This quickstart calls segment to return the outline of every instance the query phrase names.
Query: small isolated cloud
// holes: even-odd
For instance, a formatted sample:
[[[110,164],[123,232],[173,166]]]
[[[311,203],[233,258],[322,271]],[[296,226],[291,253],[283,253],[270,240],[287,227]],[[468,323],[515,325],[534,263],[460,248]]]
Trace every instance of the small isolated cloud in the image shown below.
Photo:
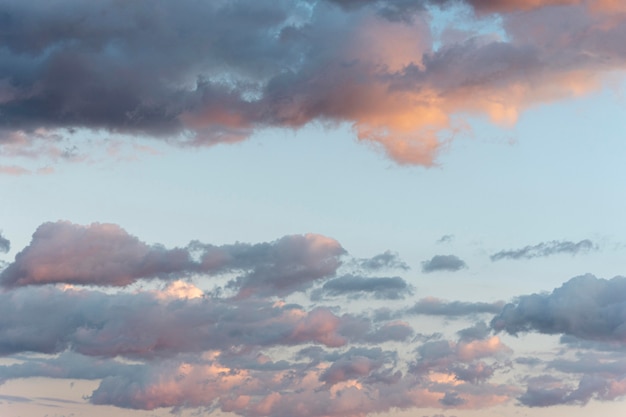
[[[410,268],[403,260],[399,258],[398,254],[390,251],[387,251],[383,253],[370,258],[364,259],[360,259],[357,264],[362,268],[367,271],[377,271],[381,270],[392,269],[409,270]]]
[[[365,296],[371,296],[377,299],[401,299],[408,295],[412,294],[412,287],[403,279],[399,277],[365,277],[350,275],[346,275],[325,282],[321,289],[316,294],[318,297],[320,292],[326,295],[335,296],[348,296],[354,298],[359,298]]]
[[[437,240],[437,243],[449,243],[453,241],[454,239],[454,235],[448,234],[447,235],[443,235],[440,239]]]
[[[422,271],[425,273],[440,271],[457,271],[467,267],[466,263],[455,255],[435,255],[432,259],[422,262]]]
[[[2,235],[2,232],[0,232],[0,253],[7,253],[10,249],[10,241]]]
[[[526,332],[535,332],[547,334],[560,334],[573,336],[585,340],[626,343],[626,277],[615,277],[609,280],[597,278],[590,273],[569,280],[551,293],[534,294],[521,296],[513,303],[505,305],[501,312],[491,321],[491,327],[497,331],[504,331],[513,335]]]
[[[498,252],[490,256],[491,261],[496,261],[506,259],[530,259],[540,257],[545,257],[557,254],[568,254],[575,255],[579,253],[589,252],[591,250],[596,248],[592,241],[586,239],[578,242],[564,241],[557,241],[543,242],[535,245],[513,250],[506,250]]]

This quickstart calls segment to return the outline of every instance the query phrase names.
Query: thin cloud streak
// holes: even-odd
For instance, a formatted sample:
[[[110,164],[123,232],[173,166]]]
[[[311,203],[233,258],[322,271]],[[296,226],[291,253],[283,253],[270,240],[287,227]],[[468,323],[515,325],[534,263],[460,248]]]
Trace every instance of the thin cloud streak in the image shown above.
[[[574,255],[587,252],[597,248],[589,238],[578,242],[566,241],[557,241],[543,242],[535,245],[529,246],[514,250],[504,250],[491,255],[490,258],[492,261],[496,261],[508,259],[516,260],[521,259],[529,259],[541,257],[546,257],[562,253]]]

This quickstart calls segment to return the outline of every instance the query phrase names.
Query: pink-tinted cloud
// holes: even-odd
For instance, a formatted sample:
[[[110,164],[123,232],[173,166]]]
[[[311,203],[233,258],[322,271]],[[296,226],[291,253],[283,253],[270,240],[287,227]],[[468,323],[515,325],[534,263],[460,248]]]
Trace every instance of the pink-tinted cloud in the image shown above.
[[[51,11],[41,1],[31,0],[3,5],[2,60],[5,64],[0,71],[0,109],[2,113],[0,147],[10,147],[10,136],[19,133],[29,141],[43,131],[52,138],[56,131],[81,128],[162,138],[182,146],[237,142],[266,127],[298,128],[314,121],[348,123],[359,139],[380,148],[398,163],[432,165],[443,145],[466,128],[468,116],[486,116],[497,124],[511,126],[527,108],[585,94],[601,88],[606,74],[623,74],[626,58],[622,40],[626,32],[625,5],[617,0],[468,0],[463,3],[480,17],[500,13],[505,39],[498,34],[486,35],[470,31],[464,36],[436,40],[431,32],[428,6],[457,7],[463,2],[436,0],[420,2],[360,1],[321,1],[306,3],[296,0],[268,3],[241,1],[229,5],[182,0],[175,4],[163,3],[157,8],[145,0],[122,5],[112,0],[97,3],[63,0]],[[59,146],[51,146],[49,152],[59,152]]]
[[[230,281],[226,287],[236,291],[239,298],[247,298],[251,296],[284,296],[292,292],[306,289],[316,280],[332,277],[341,264],[340,258],[347,253],[336,240],[315,234],[286,236],[273,242],[256,244],[239,243],[220,246],[192,242],[188,247],[169,249],[159,245],[148,245],[115,224],[93,224],[85,226],[64,222],[42,224],[33,234],[31,243],[16,255],[15,261],[0,273],[0,280],[5,287],[59,283],[107,286],[125,286],[142,279],[158,279],[173,280],[194,274],[215,275],[227,273],[238,273],[237,277]],[[200,256],[199,260],[192,260],[192,253]]]
[[[160,247],[147,245],[115,224],[94,224],[87,226],[76,225],[68,222],[43,223],[34,233],[31,244],[15,256],[15,261],[1,273],[0,278],[5,286],[18,286],[34,284],[59,283],[125,286],[140,278],[147,278],[189,269],[191,263],[187,251],[179,249],[168,250]]]

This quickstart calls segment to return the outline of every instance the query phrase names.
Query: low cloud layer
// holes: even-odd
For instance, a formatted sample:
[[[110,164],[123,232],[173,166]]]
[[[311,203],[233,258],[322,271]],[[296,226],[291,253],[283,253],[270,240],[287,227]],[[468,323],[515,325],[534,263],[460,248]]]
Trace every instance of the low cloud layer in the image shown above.
[[[520,296],[510,303],[450,301],[429,297],[411,299],[417,290],[401,277],[360,276],[355,272],[405,269],[395,255],[383,254],[372,259],[350,258],[343,266],[340,261],[350,255],[335,239],[312,234],[287,236],[271,242],[217,246],[196,241],[181,249],[147,244],[116,225],[96,223],[84,226],[63,222],[41,224],[28,244],[0,274],[6,287],[0,293],[0,355],[13,361],[0,365],[0,384],[20,378],[45,378],[95,381],[96,387],[86,400],[92,404],[144,410],[170,409],[175,412],[186,408],[228,412],[247,417],[356,417],[393,410],[446,409],[477,410],[505,403],[533,407],[617,400],[626,396],[623,355],[626,278],[600,279],[590,275],[571,279],[553,292]],[[520,336],[527,332],[563,335],[561,345],[578,353],[572,357],[518,357],[499,332]],[[454,320],[454,331],[442,324],[441,331],[426,336],[418,331],[417,316],[430,316],[429,322]],[[220,279],[219,291],[209,284]],[[125,287],[142,279],[142,286]],[[355,270],[337,276],[337,270]]]
[[[422,272],[427,273],[439,271],[449,271],[454,272],[467,267],[466,263],[455,255],[435,255],[429,260],[422,262]]]
[[[568,254],[575,255],[579,253],[583,253],[588,252],[596,247],[591,240],[586,239],[578,242],[566,241],[556,241],[544,242],[530,246],[526,246],[522,248],[513,250],[506,250],[498,252],[490,256],[491,261],[496,261],[508,259],[516,260],[521,259],[529,259],[541,257],[546,257],[558,254]]]
[[[46,156],[55,159],[65,159],[64,140],[80,129],[163,139],[182,146],[199,146],[242,141],[258,130],[269,127],[298,128],[315,121],[351,124],[358,139],[375,144],[398,163],[431,165],[441,148],[463,125],[467,114],[487,115],[496,124],[510,125],[530,106],[584,94],[600,88],[605,74],[621,73],[626,65],[626,53],[620,44],[626,31],[622,3],[608,0],[550,0],[529,2],[508,0],[426,1],[314,1],[292,0],[264,3],[248,0],[228,2],[198,2],[191,0],[155,4],[146,0],[125,3],[109,0],[96,3],[71,0],[57,1],[53,10],[40,0],[1,3],[0,39],[4,47],[0,53],[0,145],[5,156],[16,157]],[[462,8],[471,23],[465,33],[443,38],[431,29],[429,7]],[[478,28],[494,13],[499,13],[501,26],[486,34]],[[29,171],[11,163],[0,170],[15,175]],[[565,22],[561,27],[547,23],[554,19]]]

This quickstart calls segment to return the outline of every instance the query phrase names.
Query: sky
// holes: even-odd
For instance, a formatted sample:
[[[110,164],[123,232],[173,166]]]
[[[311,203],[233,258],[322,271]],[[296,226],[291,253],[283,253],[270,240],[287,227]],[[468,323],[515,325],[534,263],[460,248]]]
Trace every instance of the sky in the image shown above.
[[[197,0],[0,1],[0,415],[24,417],[163,417],[167,416],[272,417],[533,417],[621,415],[626,405],[626,229],[623,184],[626,177],[626,4],[617,0]]]

